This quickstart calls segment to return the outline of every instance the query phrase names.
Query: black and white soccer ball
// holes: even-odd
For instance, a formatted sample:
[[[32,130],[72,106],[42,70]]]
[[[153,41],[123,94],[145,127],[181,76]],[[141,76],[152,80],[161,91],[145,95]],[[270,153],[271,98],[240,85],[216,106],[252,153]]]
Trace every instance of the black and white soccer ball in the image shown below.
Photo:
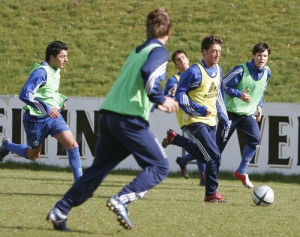
[[[274,203],[274,194],[273,189],[266,185],[262,185],[255,188],[252,194],[252,198],[254,203],[258,206],[268,206]]]

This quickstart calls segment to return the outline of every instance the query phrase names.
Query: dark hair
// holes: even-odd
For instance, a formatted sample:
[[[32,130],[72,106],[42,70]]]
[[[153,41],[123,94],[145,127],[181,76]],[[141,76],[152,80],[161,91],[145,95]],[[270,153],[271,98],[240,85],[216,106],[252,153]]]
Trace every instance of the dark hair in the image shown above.
[[[202,53],[204,49],[207,50],[211,47],[211,45],[217,44],[221,45],[223,44],[223,40],[220,38],[216,36],[212,35],[209,35],[207,36],[202,40],[201,45],[201,51]]]
[[[258,53],[265,52],[263,51],[267,50],[269,55],[270,55],[271,51],[270,46],[269,48],[268,44],[264,43],[260,43],[256,44],[253,48],[252,53],[254,55]]]
[[[183,50],[176,50],[172,55],[172,60],[174,63],[175,65],[176,61],[174,60],[176,60],[176,56],[179,54],[185,54],[183,55],[187,56],[186,52]]]
[[[55,57],[60,53],[60,51],[64,50],[68,50],[68,48],[67,44],[64,43],[60,41],[54,41],[52,42],[48,45],[46,50],[45,61],[49,62],[50,58],[51,55]]]
[[[147,39],[150,39],[163,37],[167,35],[170,31],[172,26],[172,22],[170,16],[169,18],[168,12],[166,8],[159,8],[157,9],[152,11],[148,13],[146,21],[147,37]]]

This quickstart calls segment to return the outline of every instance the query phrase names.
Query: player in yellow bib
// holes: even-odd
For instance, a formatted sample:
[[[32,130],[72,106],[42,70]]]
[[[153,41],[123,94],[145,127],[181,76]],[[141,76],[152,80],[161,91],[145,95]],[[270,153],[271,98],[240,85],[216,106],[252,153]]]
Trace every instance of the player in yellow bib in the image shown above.
[[[176,50],[172,55],[172,60],[175,66],[178,70],[178,73],[173,76],[170,77],[167,82],[165,88],[165,95],[169,96],[173,98],[175,97],[175,93],[180,79],[180,77],[185,70],[188,69],[189,65],[189,60],[185,51],[183,50]],[[191,160],[195,160],[191,154],[186,154],[181,157],[176,157],[176,162],[179,166],[180,167],[182,176],[186,178],[189,178],[189,172],[186,166]],[[205,184],[205,163],[198,161],[197,162],[198,167],[200,182],[199,186],[204,186]],[[183,113],[177,113],[176,116],[177,114],[178,123],[181,124],[182,114]],[[169,145],[166,139],[165,138],[162,144],[165,148],[168,144]]]
[[[217,116],[219,120],[219,126],[229,129],[229,122],[223,98],[224,94],[222,79],[222,72],[221,67],[217,64],[221,55],[221,46],[223,42],[220,38],[213,35],[209,35],[202,40],[201,47],[203,58],[200,62],[189,67],[181,76],[176,92],[175,97],[179,104],[181,109],[178,113],[180,117],[180,127],[183,129],[184,133],[189,139],[183,139],[175,133],[168,133],[166,138],[168,142],[182,147],[196,159],[199,161],[206,163],[206,170],[205,195],[204,202],[224,202],[225,200],[222,195],[217,191],[218,183],[219,169],[221,158],[221,153],[216,143],[216,132]]]

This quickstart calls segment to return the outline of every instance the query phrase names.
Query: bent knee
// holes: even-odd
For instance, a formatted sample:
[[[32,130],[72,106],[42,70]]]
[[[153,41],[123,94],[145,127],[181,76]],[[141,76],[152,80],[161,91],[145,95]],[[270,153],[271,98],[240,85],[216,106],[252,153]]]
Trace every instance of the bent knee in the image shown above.
[[[39,158],[41,151],[40,149],[28,149],[26,155],[26,157],[27,159],[35,161],[36,160]]]
[[[66,150],[71,150],[80,146],[78,144],[75,140],[69,144],[68,145],[66,148]]]
[[[39,154],[36,155],[32,154],[29,155],[28,153],[26,158],[33,161],[37,160],[39,158]]]
[[[158,174],[161,180],[167,177],[170,171],[170,169],[169,165],[163,165],[165,166],[158,167]]]

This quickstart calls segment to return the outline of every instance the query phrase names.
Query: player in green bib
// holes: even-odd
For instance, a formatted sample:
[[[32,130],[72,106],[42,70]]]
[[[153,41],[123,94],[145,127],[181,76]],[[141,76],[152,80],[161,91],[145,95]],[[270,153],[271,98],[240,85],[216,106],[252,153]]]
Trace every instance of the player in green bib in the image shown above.
[[[169,162],[161,145],[149,129],[149,112],[155,107],[162,111],[170,113],[178,110],[178,103],[173,99],[164,95],[159,82],[165,78],[166,70],[169,54],[165,46],[170,36],[172,23],[166,9],[160,8],[149,13],[146,20],[147,32],[147,40],[132,51],[120,72],[112,88],[106,97],[100,109],[100,116],[99,123],[100,133],[96,146],[95,157],[93,163],[82,176],[69,190],[48,214],[47,219],[53,223],[55,229],[65,231],[71,230],[66,225],[67,215],[71,209],[84,203],[101,184],[106,177],[116,166],[130,155],[134,157],[142,170],[138,176],[107,201],[107,207],[117,215],[117,221],[126,229],[132,229],[133,226],[129,218],[128,205],[135,200],[143,198],[149,190],[161,182],[169,173]]]
[[[261,120],[264,95],[271,73],[270,67],[266,66],[271,50],[267,43],[258,43],[253,47],[252,54],[252,60],[248,62],[235,67],[223,78],[225,90],[225,95],[226,107],[228,112],[228,116],[232,123],[226,139],[223,136],[224,133],[221,127],[217,129],[217,142],[221,152],[223,151],[228,141],[236,128],[240,128],[247,138],[247,144],[243,149],[242,158],[239,167],[234,173],[234,177],[242,181],[243,185],[248,188],[253,188],[253,185],[246,171],[250,162],[255,155],[257,150],[260,146],[260,132],[258,124]]]
[[[73,172],[74,180],[77,180],[82,174],[81,160],[79,151],[79,147],[69,127],[60,112],[64,109],[67,97],[59,93],[60,79],[60,69],[64,68],[68,61],[68,56],[67,52],[68,48],[67,44],[60,41],[53,41],[48,45],[46,50],[45,61],[40,63],[35,63],[31,69],[29,77],[21,90],[19,97],[25,104],[24,109],[23,121],[27,144],[28,145],[12,143],[8,138],[4,138],[0,150],[0,161],[11,152],[30,160],[37,160],[41,153],[43,144],[46,138],[50,135],[58,140],[58,141],[66,150],[70,166]]]

